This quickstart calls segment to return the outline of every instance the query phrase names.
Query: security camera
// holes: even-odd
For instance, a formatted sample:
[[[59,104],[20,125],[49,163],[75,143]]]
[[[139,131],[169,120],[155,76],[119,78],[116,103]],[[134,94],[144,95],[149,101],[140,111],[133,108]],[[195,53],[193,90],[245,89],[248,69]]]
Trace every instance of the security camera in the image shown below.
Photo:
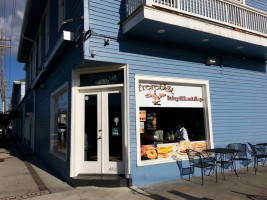
[[[110,44],[110,39],[109,38],[105,38],[104,40],[104,44],[105,46]]]
[[[212,58],[207,58],[205,64],[208,65],[214,65],[216,62],[216,60]]]

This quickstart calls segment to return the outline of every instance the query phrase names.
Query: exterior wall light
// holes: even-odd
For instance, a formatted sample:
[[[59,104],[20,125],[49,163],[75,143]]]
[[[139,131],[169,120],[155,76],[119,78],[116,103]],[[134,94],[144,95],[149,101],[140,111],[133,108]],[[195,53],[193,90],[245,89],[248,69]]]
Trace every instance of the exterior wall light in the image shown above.
[[[165,30],[163,29],[159,29],[158,31],[157,29],[157,33],[161,34],[165,33]]]
[[[110,44],[110,39],[109,38],[105,38],[104,41],[104,45],[106,46]]]
[[[96,52],[94,51],[91,52],[91,56],[93,59],[96,55]]]
[[[214,65],[216,62],[217,61],[213,58],[207,58],[205,62],[206,65],[211,66],[209,65]]]
[[[209,39],[205,38],[207,39],[202,39],[202,42],[209,42]]]

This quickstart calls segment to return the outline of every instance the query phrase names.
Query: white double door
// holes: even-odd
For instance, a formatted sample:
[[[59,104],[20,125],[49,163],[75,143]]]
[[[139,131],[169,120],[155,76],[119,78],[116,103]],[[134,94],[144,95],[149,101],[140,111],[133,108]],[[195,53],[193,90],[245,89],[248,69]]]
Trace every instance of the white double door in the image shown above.
[[[80,124],[79,139],[78,155],[79,159],[79,174],[124,174],[125,153],[124,140],[124,135],[123,96],[123,92],[122,88],[106,88],[104,89],[90,90],[84,91],[79,93],[79,107],[81,112],[77,115],[81,115],[78,120],[82,120],[77,124]]]

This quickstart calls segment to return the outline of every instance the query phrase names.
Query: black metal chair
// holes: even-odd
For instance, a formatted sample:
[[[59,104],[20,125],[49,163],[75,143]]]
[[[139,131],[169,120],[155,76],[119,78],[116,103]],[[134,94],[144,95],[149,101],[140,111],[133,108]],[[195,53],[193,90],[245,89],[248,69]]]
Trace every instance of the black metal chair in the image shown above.
[[[217,163],[221,169],[221,173],[223,173],[223,176],[225,180],[224,170],[227,169],[231,168],[231,172],[234,169],[235,172],[238,177],[238,173],[237,175],[234,165],[234,157],[235,157],[234,153],[226,153],[222,154],[217,154],[216,157]],[[234,147],[230,147],[228,144],[226,147],[227,149],[231,149]],[[220,158],[217,158],[218,157]]]
[[[190,179],[190,174],[193,174],[194,172],[194,168],[192,168],[189,166],[190,167],[185,167],[183,166],[183,162],[181,158],[180,157],[177,157],[173,159],[176,160],[177,165],[180,171],[180,176],[183,177],[185,175],[189,175],[189,181]]]
[[[228,148],[238,150],[237,154],[233,157],[234,162],[235,161],[239,161],[240,165],[242,165],[246,167],[247,167],[247,172],[248,170],[248,166],[252,161],[252,159],[248,158],[247,153],[248,155],[248,149],[246,144],[238,143],[233,143],[228,145]]]
[[[263,164],[263,166],[266,160],[267,156],[267,155],[265,151],[265,149],[264,149],[259,145],[252,145],[252,144],[248,142],[249,145],[252,151],[252,156],[254,157],[254,161],[255,175],[256,175],[257,170],[258,166],[258,162],[262,159],[264,159]]]
[[[202,156],[200,152],[195,151],[191,149],[187,149],[186,151],[189,159],[190,164],[190,168],[195,167],[200,168],[201,170],[202,180],[202,184],[203,186],[203,181],[204,171],[205,169],[209,169],[211,170],[215,168],[216,174],[216,184],[217,182],[217,165],[210,162],[204,161],[204,157]],[[190,173],[189,175],[189,182],[190,180]]]

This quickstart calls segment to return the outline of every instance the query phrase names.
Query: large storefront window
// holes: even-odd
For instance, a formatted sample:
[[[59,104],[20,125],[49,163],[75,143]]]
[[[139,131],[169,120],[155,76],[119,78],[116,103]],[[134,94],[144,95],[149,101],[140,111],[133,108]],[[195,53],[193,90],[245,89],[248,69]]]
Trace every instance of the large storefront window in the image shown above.
[[[205,85],[179,82],[154,81],[140,80],[138,82],[137,101],[137,111],[139,111],[138,127],[139,127],[138,133],[140,155],[138,160],[142,163],[147,163],[168,160],[171,161],[174,157],[187,158],[185,149],[193,149],[200,152],[205,149],[206,149],[208,140],[207,134],[209,132],[206,121],[207,123],[206,109],[207,107],[205,89]]]
[[[51,109],[52,127],[51,137],[50,148],[51,152],[64,159],[66,155],[67,135],[67,123],[68,117],[67,119],[68,113],[68,97],[67,88],[63,88],[65,89],[61,90],[52,96],[52,111]]]

